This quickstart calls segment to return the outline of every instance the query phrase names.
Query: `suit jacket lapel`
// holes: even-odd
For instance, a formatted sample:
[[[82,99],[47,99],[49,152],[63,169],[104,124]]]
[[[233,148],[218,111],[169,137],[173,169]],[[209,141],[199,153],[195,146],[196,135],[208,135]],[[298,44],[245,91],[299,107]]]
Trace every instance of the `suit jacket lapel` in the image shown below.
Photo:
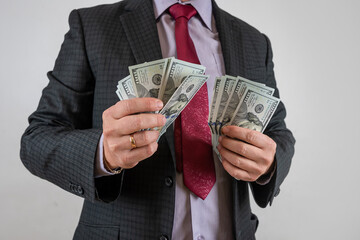
[[[131,0],[126,10],[128,13],[121,16],[120,19],[132,51],[134,55],[135,59],[138,64],[163,58],[162,57],[161,46],[160,46],[152,2],[151,0]],[[173,129],[172,124],[167,130],[166,134],[164,134],[167,140],[173,160],[174,166],[176,165],[175,158],[174,142]]]
[[[214,0],[213,2],[213,13],[215,18],[217,30],[218,30],[224,59],[226,74],[234,76],[245,76],[245,64],[243,46],[242,35],[241,30],[230,15],[218,7]]]
[[[160,46],[152,2],[151,0],[130,0],[127,9],[124,9],[129,13],[121,15],[120,19],[122,24],[123,24],[124,30],[137,63],[143,63],[149,61],[160,59],[162,58],[161,48]]]

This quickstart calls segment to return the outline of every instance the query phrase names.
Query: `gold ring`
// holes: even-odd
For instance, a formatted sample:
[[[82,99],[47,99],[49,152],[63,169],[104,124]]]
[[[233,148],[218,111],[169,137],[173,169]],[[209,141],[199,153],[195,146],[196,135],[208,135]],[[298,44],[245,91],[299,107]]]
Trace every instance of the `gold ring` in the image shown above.
[[[132,149],[133,149],[137,147],[136,144],[135,140],[133,136],[133,134],[131,134],[130,137],[130,141]]]

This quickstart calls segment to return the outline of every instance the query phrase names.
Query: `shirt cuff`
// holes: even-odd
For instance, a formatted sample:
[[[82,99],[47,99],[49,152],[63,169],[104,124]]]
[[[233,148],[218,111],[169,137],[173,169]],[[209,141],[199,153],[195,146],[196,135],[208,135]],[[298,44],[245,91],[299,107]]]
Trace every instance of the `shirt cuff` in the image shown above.
[[[104,166],[103,144],[103,134],[102,134],[100,139],[98,145],[96,156],[95,165],[95,178],[97,178],[105,176],[109,176],[114,175],[114,174],[106,170],[105,166]]]

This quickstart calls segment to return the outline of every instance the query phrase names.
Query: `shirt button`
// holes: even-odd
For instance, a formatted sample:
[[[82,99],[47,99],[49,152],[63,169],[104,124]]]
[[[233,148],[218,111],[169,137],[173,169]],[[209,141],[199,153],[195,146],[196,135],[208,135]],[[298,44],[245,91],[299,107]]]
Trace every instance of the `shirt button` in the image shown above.
[[[169,238],[165,235],[161,235],[159,239],[160,240],[169,240]]]
[[[205,240],[205,237],[201,235],[198,235],[196,239],[197,240]]]
[[[171,177],[166,177],[165,180],[165,185],[168,187],[172,187],[173,185],[173,181]]]

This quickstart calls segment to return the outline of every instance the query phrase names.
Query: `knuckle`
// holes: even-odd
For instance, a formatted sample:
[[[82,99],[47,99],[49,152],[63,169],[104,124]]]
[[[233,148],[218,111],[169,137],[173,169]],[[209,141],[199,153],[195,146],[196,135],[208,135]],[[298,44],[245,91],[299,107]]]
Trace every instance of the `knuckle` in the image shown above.
[[[242,172],[236,171],[231,174],[234,178],[239,179],[243,179],[243,177],[241,173]]]
[[[235,159],[236,165],[240,168],[241,168],[245,167],[243,158],[242,157],[237,155]]]
[[[109,130],[104,128],[103,131],[104,138],[106,138],[110,136],[110,131]]]
[[[113,131],[113,130],[109,128],[105,128],[104,127],[103,132],[104,137],[108,137],[112,135]]]
[[[134,122],[134,124],[135,128],[139,130],[142,129],[143,121],[141,117],[140,116],[136,118]]]
[[[152,99],[147,99],[146,98],[145,103],[146,108],[150,110],[153,109],[155,104],[153,100],[152,102]]]
[[[259,175],[259,177],[267,172],[268,168],[264,166],[261,168],[261,171]]]
[[[252,174],[250,174],[248,178],[248,181],[253,182],[257,180],[257,179],[256,175]]]
[[[132,163],[128,165],[128,169],[134,168],[134,167],[138,165],[138,162],[134,162],[136,163]]]
[[[152,139],[152,135],[150,131],[145,131],[142,136],[142,140],[145,144],[149,143]]]
[[[129,155],[124,155],[121,160],[121,162],[120,160],[121,164],[120,167],[127,169],[131,168],[132,165],[128,156]]]
[[[258,176],[262,174],[264,170],[264,167],[257,165],[254,167],[254,174],[258,175]]]
[[[257,133],[254,131],[249,131],[246,136],[247,143],[248,142],[253,142],[255,141],[257,137]]]
[[[107,127],[107,125],[103,130],[103,134],[105,138],[109,138],[109,139],[115,136],[116,136],[117,132],[117,129],[112,126]]]
[[[103,112],[102,117],[103,121],[108,120],[106,119],[110,118],[111,115],[110,112],[111,111],[109,107],[108,109],[107,109]]]
[[[127,101],[118,101],[114,106],[117,108],[122,107],[122,105]]]
[[[151,156],[154,152],[152,145],[148,145],[145,150],[145,151],[147,157]]]
[[[117,145],[115,144],[110,144],[108,147],[109,151],[112,153],[116,152],[117,148]]]
[[[131,101],[125,100],[126,101],[122,101],[118,102],[119,106],[121,106],[121,108],[123,108],[126,114],[127,115],[131,113],[132,106]]]
[[[277,145],[275,141],[271,140],[271,146],[274,151],[275,152],[277,148]]]
[[[239,154],[243,156],[245,156],[247,153],[248,149],[246,145],[245,144],[241,144],[239,147]]]
[[[273,158],[272,158],[270,154],[264,154],[263,157],[263,159],[262,159],[265,164],[267,165],[271,163]]]
[[[240,168],[242,167],[242,161],[240,157],[236,157],[235,160],[236,166]]]

